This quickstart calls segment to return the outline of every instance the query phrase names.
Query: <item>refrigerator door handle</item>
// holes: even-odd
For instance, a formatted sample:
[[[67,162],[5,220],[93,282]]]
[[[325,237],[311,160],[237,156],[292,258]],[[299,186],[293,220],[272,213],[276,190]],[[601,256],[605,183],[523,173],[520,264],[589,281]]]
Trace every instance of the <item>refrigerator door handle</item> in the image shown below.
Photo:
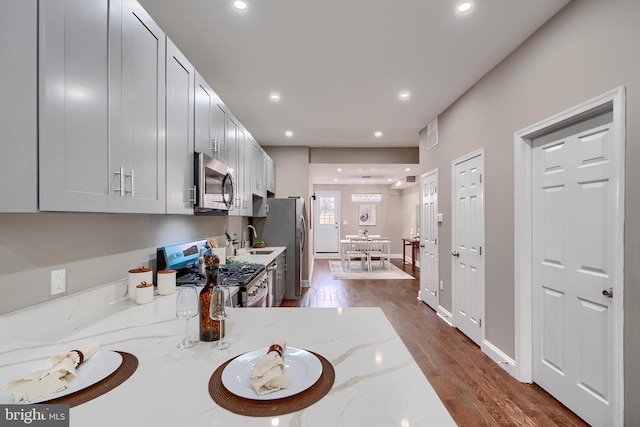
[[[301,252],[303,252],[306,241],[306,225],[305,220],[303,215],[301,215],[301,222],[302,226],[301,235]]]

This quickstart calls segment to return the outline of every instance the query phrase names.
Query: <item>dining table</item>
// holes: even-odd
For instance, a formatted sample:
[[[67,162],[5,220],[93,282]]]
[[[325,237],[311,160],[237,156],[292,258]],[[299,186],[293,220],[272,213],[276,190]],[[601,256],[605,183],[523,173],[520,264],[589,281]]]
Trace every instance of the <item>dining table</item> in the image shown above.
[[[390,258],[391,256],[391,240],[387,238],[375,237],[350,237],[340,240],[340,251],[341,265],[343,269],[347,269],[349,265],[348,258],[349,254],[354,252],[356,249],[362,253],[359,255],[367,259],[366,271],[371,271],[372,267],[370,261],[367,257],[368,253],[378,257],[382,256],[387,262],[387,270],[391,268]]]
[[[454,421],[403,342],[380,308],[231,308],[225,323],[225,338],[231,345],[225,350],[216,349],[216,342],[199,342],[189,350],[176,347],[187,332],[193,339],[198,337],[198,317],[186,322],[176,317],[176,295],[154,295],[153,302],[139,305],[124,296],[126,284],[116,283],[0,316],[0,385],[24,372],[25,366],[44,364],[49,356],[77,348],[87,343],[98,343],[101,354],[121,354],[124,360],[112,375],[97,382],[96,386],[106,382],[127,364],[127,374],[121,382],[78,403],[72,398],[85,392],[81,389],[70,395],[69,425],[98,427],[155,425],[160,426],[305,426],[314,427],[363,425],[378,426],[454,426]],[[251,367],[268,349],[275,339],[285,340],[284,374],[290,373],[292,395],[284,389],[261,397],[247,383]],[[77,369],[78,382],[91,371],[101,370],[95,355]],[[43,402],[65,404],[65,397]]]

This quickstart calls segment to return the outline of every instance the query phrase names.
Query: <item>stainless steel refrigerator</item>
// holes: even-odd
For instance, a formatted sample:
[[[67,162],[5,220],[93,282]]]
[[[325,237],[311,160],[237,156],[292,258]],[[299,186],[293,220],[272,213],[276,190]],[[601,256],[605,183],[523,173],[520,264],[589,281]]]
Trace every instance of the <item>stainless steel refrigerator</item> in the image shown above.
[[[258,239],[265,241],[267,246],[286,246],[286,272],[285,299],[294,300],[299,300],[301,293],[302,269],[302,257],[306,239],[306,218],[303,198],[297,197],[289,198],[270,198],[266,200],[268,212],[266,218],[253,218],[253,224],[257,231]]]

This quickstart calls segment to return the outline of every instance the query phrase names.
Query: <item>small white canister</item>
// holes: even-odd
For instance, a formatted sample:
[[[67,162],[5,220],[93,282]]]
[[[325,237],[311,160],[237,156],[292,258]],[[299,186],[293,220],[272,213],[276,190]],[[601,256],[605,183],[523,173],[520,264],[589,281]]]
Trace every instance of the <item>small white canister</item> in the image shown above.
[[[157,287],[159,295],[169,295],[174,293],[176,289],[176,270],[159,270],[157,277]]]
[[[141,304],[145,304],[153,302],[154,288],[152,283],[148,283],[144,281],[136,286],[136,303]]]
[[[129,270],[128,283],[128,295],[131,300],[136,301],[136,287],[143,282],[149,283],[153,283],[153,272],[151,268],[140,267],[136,269]]]

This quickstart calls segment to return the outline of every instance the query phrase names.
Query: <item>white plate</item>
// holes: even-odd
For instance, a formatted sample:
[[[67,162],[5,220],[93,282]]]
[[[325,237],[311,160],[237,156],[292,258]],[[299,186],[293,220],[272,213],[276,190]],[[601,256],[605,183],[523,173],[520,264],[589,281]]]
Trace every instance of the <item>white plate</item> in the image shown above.
[[[315,384],[322,372],[322,363],[316,356],[307,351],[289,347],[285,349],[284,360],[284,372],[291,378],[291,387],[262,395],[257,394],[250,384],[249,375],[257,360],[267,354],[268,347],[243,354],[232,360],[223,370],[221,378],[223,384],[231,393],[244,398],[256,400],[273,400],[288,397],[300,393]]]
[[[122,363],[123,359],[119,353],[113,351],[103,350],[98,350],[92,357],[78,367],[76,371],[76,377],[66,389],[34,401],[29,403],[37,403],[65,396],[74,393],[97,383],[110,375],[118,369]],[[0,379],[0,385],[3,385],[10,381],[14,380],[34,371],[44,369],[49,358],[42,360],[28,363],[19,366],[8,376]],[[0,398],[0,404],[9,404],[13,403],[13,397],[2,395]]]

